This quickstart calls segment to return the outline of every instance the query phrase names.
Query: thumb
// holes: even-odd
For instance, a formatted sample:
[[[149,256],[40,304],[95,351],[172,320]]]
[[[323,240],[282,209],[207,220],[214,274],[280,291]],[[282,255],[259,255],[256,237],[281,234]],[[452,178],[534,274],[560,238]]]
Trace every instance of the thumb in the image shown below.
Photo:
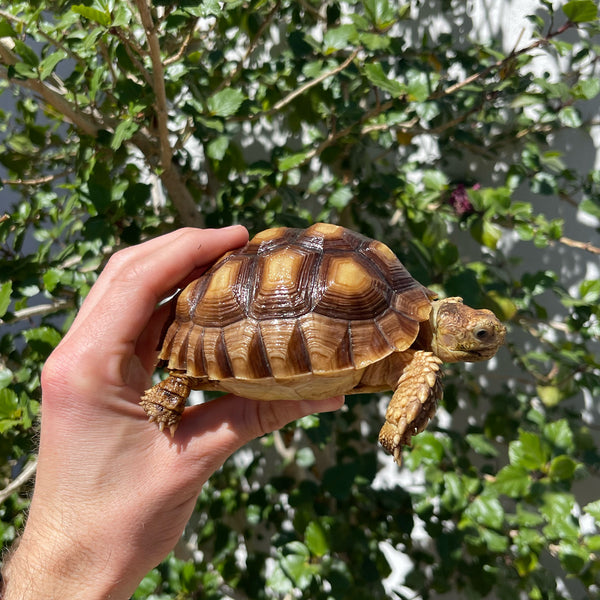
[[[249,399],[229,394],[209,402],[186,408],[176,436],[180,438],[180,443],[186,447],[186,453],[197,456],[199,461],[211,463],[209,469],[216,470],[234,452],[249,441],[280,428],[293,421],[313,413],[328,412],[338,410],[344,404],[344,396],[337,396],[322,400],[294,400],[262,401]]]

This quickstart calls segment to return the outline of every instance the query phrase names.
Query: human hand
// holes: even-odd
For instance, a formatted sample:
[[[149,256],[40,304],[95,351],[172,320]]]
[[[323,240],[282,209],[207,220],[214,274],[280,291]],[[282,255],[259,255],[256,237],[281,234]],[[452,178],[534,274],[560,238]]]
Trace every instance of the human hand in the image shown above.
[[[115,254],[94,285],[67,335],[45,364],[42,377],[42,416],[37,478],[28,521],[20,543],[5,570],[5,600],[40,598],[98,599],[103,598],[129,598],[144,575],[167,555],[177,542],[192,511],[202,485],[232,452],[252,439],[310,413],[339,409],[344,400],[259,402],[228,395],[186,410],[174,439],[150,425],[138,404],[141,394],[150,384],[158,340],[169,311],[168,305],[156,309],[158,302],[225,252],[247,242],[247,231],[240,226],[218,230],[183,229]]]

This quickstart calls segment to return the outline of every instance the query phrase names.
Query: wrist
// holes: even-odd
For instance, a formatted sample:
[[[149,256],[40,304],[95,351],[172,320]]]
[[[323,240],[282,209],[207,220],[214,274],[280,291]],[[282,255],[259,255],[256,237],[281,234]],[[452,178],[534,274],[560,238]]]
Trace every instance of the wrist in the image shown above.
[[[114,565],[108,551],[96,550],[71,540],[60,532],[55,531],[49,534],[34,531],[28,526],[18,544],[6,561],[2,573],[3,579],[2,600],[57,600],[67,598],[71,600],[103,600],[108,598],[116,600],[129,598],[131,591],[121,589],[122,581],[110,571]],[[95,543],[90,539],[90,546]]]

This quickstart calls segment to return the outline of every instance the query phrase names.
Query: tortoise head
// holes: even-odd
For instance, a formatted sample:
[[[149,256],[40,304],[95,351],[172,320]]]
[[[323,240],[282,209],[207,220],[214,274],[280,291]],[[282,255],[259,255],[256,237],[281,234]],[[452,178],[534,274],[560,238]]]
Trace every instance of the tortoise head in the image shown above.
[[[483,309],[474,309],[464,304],[461,297],[453,297],[444,299],[432,301],[432,308],[430,320],[432,334],[431,349],[437,356],[445,362],[475,362],[489,359],[494,356],[504,341],[506,329],[491,310]]]

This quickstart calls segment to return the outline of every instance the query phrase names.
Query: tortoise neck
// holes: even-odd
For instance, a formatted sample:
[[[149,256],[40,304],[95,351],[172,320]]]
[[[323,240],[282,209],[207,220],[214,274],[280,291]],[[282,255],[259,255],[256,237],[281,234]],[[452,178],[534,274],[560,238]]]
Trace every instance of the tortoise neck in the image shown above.
[[[433,333],[431,323],[429,318],[428,320],[421,322],[420,325],[419,332],[411,348],[419,350],[431,351],[433,338]]]

